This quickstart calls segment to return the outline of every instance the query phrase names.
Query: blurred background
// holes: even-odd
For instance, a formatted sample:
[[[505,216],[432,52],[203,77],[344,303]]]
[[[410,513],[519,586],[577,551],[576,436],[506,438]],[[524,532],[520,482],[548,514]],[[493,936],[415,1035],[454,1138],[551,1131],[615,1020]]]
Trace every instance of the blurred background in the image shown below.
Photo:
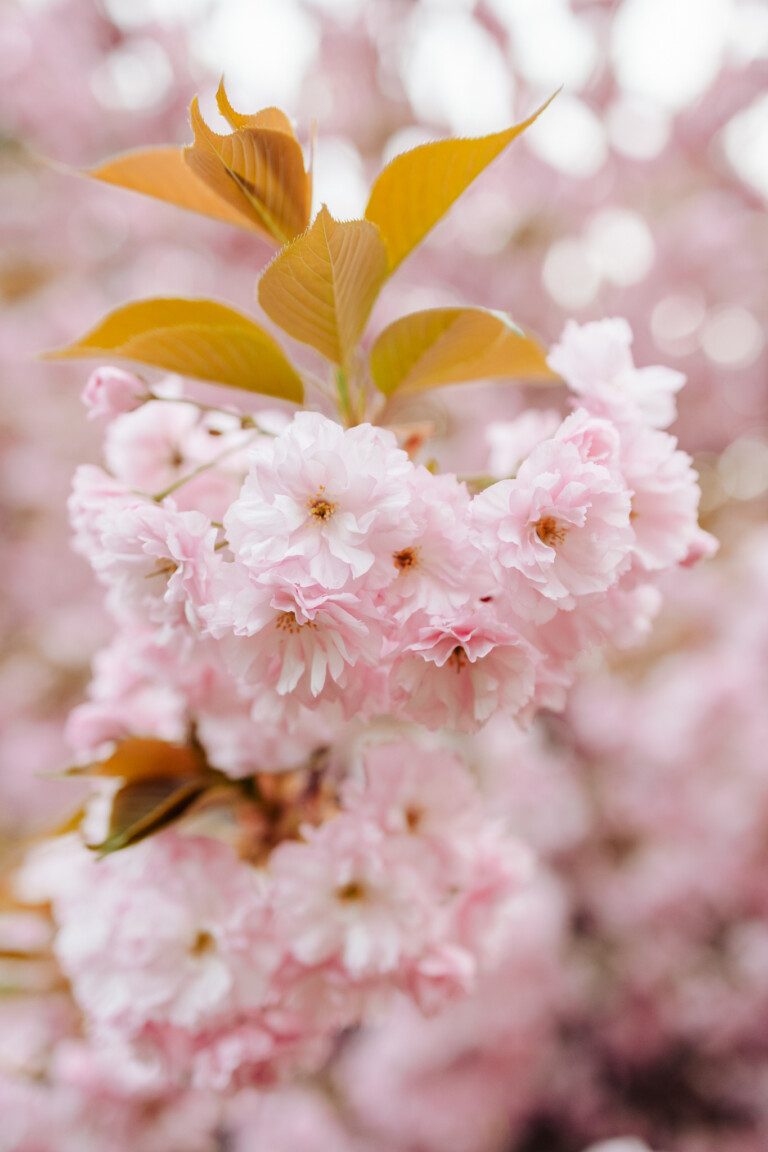
[[[72,785],[39,777],[66,764],[63,718],[86,690],[90,657],[108,633],[94,581],[69,548],[65,504],[74,464],[99,458],[99,438],[78,401],[89,367],[41,364],[36,353],[69,342],[122,302],[148,295],[211,296],[256,313],[255,280],[271,253],[257,238],[78,176],[76,170],[130,147],[190,140],[187,107],[195,92],[211,125],[219,125],[213,94],[223,73],[233,105],[247,112],[276,103],[294,118],[303,144],[316,120],[315,192],[337,217],[361,215],[371,179],[396,152],[445,134],[482,135],[519,120],[562,85],[548,112],[483,175],[385,290],[370,330],[415,307],[467,302],[506,310],[550,343],[566,322],[623,314],[634,327],[637,364],[669,364],[689,376],[674,431],[701,471],[703,523],[722,539],[720,559],[668,588],[669,606],[648,649],[597,666],[584,679],[565,719],[550,718],[519,753],[519,775],[503,801],[546,860],[557,892],[552,919],[511,963],[507,987],[536,973],[536,987],[503,1036],[495,1016],[498,987],[451,1034],[451,1058],[486,1087],[514,1130],[513,1152],[576,1152],[589,1140],[629,1129],[681,1152],[749,1152],[768,1148],[768,717],[768,542],[764,528],[768,488],[768,2],[745,0],[0,0],[0,424],[1,464],[0,854],[72,805]],[[439,1080],[442,1127],[429,1124],[414,1082],[436,1084],[446,1038],[427,1039],[407,1020],[395,1034],[358,1051],[357,1105],[386,1135],[394,1100],[420,1133],[402,1148],[465,1152],[501,1146],[450,1112],[462,1076]],[[479,459],[478,386],[451,389],[435,401],[443,457],[468,469]],[[498,418],[514,415],[532,396],[497,386],[481,394]],[[530,1086],[526,1050],[548,1068],[548,1092]],[[478,1053],[477,1029],[496,1036],[496,1054]],[[571,967],[548,972],[555,937]],[[414,1068],[392,1055],[406,1042]],[[402,1133],[389,1132],[384,1147],[400,1148]]]

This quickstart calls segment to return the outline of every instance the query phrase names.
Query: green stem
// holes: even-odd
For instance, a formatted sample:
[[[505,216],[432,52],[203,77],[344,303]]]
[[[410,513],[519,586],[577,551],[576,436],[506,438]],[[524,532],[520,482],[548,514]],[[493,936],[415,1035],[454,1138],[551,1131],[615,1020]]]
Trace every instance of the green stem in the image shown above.
[[[340,413],[345,422],[348,426],[352,424],[353,418],[350,397],[348,371],[342,368],[338,368],[336,372],[336,384],[339,401],[339,407]]]
[[[153,495],[152,499],[157,502],[161,501],[198,475],[215,466],[224,459],[245,448],[256,439],[260,432],[249,437],[240,444],[226,449],[215,457],[174,482],[161,492]]]

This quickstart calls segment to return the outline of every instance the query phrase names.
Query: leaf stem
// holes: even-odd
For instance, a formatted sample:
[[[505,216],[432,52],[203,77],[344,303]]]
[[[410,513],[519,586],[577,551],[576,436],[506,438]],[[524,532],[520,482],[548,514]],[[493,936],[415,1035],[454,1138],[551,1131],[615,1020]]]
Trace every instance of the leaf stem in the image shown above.
[[[222,460],[243,449],[253,442],[261,434],[260,431],[244,440],[241,444],[235,445],[223,451],[209,461],[202,464],[186,475],[181,477],[159,493],[152,495],[152,499],[158,503],[173,493],[195,477],[215,466]]]
[[[336,385],[339,401],[339,411],[347,426],[350,426],[354,421],[350,397],[349,386],[349,379],[347,370],[339,367],[336,371]]]

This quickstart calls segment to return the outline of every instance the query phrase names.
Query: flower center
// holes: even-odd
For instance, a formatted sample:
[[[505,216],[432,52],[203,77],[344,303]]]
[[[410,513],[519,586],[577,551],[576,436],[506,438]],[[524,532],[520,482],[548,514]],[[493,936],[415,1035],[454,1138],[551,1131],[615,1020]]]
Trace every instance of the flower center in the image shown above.
[[[420,548],[416,547],[408,547],[392,554],[395,567],[401,571],[406,571],[414,569],[419,566],[419,558]]]
[[[317,626],[313,621],[309,620],[302,623],[298,621],[294,612],[287,611],[279,614],[275,619],[275,625],[277,630],[291,634],[296,634],[303,627],[316,628]]]
[[[454,648],[448,660],[448,663],[453,665],[458,673],[467,665],[467,657],[466,650],[460,645]]]
[[[564,542],[568,529],[559,524],[557,520],[552,516],[544,516],[539,519],[534,526],[537,537],[546,545],[555,548]]]
[[[307,501],[307,505],[311,518],[317,522],[324,522],[330,520],[338,506],[337,503],[328,501],[324,495],[324,490],[322,486],[317,495],[311,498]]]
[[[209,955],[216,950],[216,942],[214,937],[208,930],[200,930],[197,933],[189,949],[191,955],[197,957]]]
[[[416,832],[421,824],[424,814],[422,809],[415,805],[409,805],[405,810],[404,814],[406,826],[409,832]]]
[[[170,577],[178,569],[178,565],[170,558],[161,558],[157,560],[154,570],[146,574],[145,578],[149,578],[162,575]]]
[[[354,902],[363,899],[365,895],[365,886],[359,881],[353,880],[337,889],[336,895],[338,899],[343,902]]]

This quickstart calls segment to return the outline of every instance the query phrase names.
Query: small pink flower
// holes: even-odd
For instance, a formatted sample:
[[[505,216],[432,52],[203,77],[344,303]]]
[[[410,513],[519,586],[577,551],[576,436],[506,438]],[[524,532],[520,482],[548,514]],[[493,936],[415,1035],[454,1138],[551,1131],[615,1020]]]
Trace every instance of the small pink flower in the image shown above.
[[[90,556],[97,577],[110,588],[113,609],[118,617],[129,611],[144,614],[153,622],[170,627],[197,626],[199,611],[207,600],[209,584],[218,558],[215,553],[216,530],[205,515],[196,511],[178,512],[170,500],[161,505],[145,501],[117,511],[111,516],[102,516],[100,523],[100,548]]]
[[[567,322],[559,344],[553,346],[548,359],[549,366],[563,377],[593,414],[631,423],[639,421],[660,428],[666,427],[676,418],[675,395],[685,383],[685,376],[680,372],[661,366],[636,368],[631,354],[632,332],[627,320],[617,318],[591,322],[580,326],[571,320]]]
[[[476,546],[470,531],[470,500],[466,488],[451,473],[434,475],[420,466],[413,471],[408,509],[413,525],[407,544],[393,553],[391,559],[396,578],[381,592],[381,603],[386,614],[394,614],[401,623],[420,611],[440,615],[453,613],[483,592],[493,580],[488,559]]]
[[[265,928],[265,905],[257,871],[238,860],[232,849],[219,841],[166,832],[100,861],[92,857],[78,884],[70,886],[55,903],[59,928],[54,948],[81,1007],[101,1031],[129,1038],[140,1034],[146,1027],[174,1027],[199,1031],[262,1003],[277,953]]]
[[[514,480],[499,481],[474,497],[472,512],[480,541],[495,557],[501,570],[519,571],[545,598],[572,603],[573,597],[607,590],[616,580],[632,547],[634,536],[630,523],[630,495],[620,479],[609,469],[590,460],[587,453],[595,450],[594,438],[572,434],[568,439],[555,438],[541,443],[521,466]],[[599,451],[604,452],[604,436]]]
[[[391,834],[423,837],[432,842],[458,843],[469,833],[477,831],[482,814],[476,784],[457,756],[440,749],[425,748],[413,741],[403,740],[372,745],[364,753],[364,778],[350,780],[342,793],[345,810],[374,821]]]
[[[396,578],[392,555],[413,540],[414,525],[408,511],[413,466],[390,432],[364,424],[347,430],[317,413],[299,412],[285,432],[272,440],[260,441],[250,452],[250,470],[239,497],[228,510],[224,522],[228,539],[237,559],[257,576],[279,571],[281,577],[301,586],[316,585],[335,591],[364,576],[366,589],[380,588]]]
[[[242,430],[240,418],[233,414],[201,411],[196,404],[172,397],[164,400],[151,400],[138,409],[121,416],[110,423],[105,435],[104,454],[107,465],[116,478],[137,491],[155,496],[204,466],[209,466],[178,488],[175,498],[181,510],[199,510],[220,521],[231,502],[235,499],[246,470],[245,446],[253,440],[253,431]]]
[[[272,686],[280,696],[291,693],[299,703],[311,707],[321,699],[338,699],[351,669],[359,662],[374,664],[381,651],[385,622],[376,614],[368,597],[344,591],[332,596],[318,587],[297,587],[284,580],[271,586],[252,582],[245,567],[236,562],[224,565],[214,586],[211,603],[201,611],[211,635],[224,640],[224,653],[234,673],[242,682]]]
[[[514,715],[523,708],[533,694],[537,656],[534,649],[512,628],[498,621],[489,611],[473,611],[453,621],[433,621],[419,630],[415,640],[406,646],[393,671],[392,680],[393,701],[398,715],[422,724],[431,729],[447,726],[462,731],[474,731],[501,707]]]
[[[711,554],[717,543],[698,527],[698,508],[700,497],[698,478],[689,455],[678,449],[676,439],[667,433],[640,427],[625,430],[622,440],[622,467],[632,494],[632,524],[636,535],[634,553],[644,571],[657,571],[685,562],[692,552],[694,556]]]
[[[376,825],[344,814],[317,829],[305,830],[306,843],[284,843],[274,851],[270,863],[277,932],[295,957],[306,966],[336,961],[354,978],[398,972],[406,957],[418,952],[428,938],[435,909],[429,881],[409,863],[401,861],[392,843]]]

